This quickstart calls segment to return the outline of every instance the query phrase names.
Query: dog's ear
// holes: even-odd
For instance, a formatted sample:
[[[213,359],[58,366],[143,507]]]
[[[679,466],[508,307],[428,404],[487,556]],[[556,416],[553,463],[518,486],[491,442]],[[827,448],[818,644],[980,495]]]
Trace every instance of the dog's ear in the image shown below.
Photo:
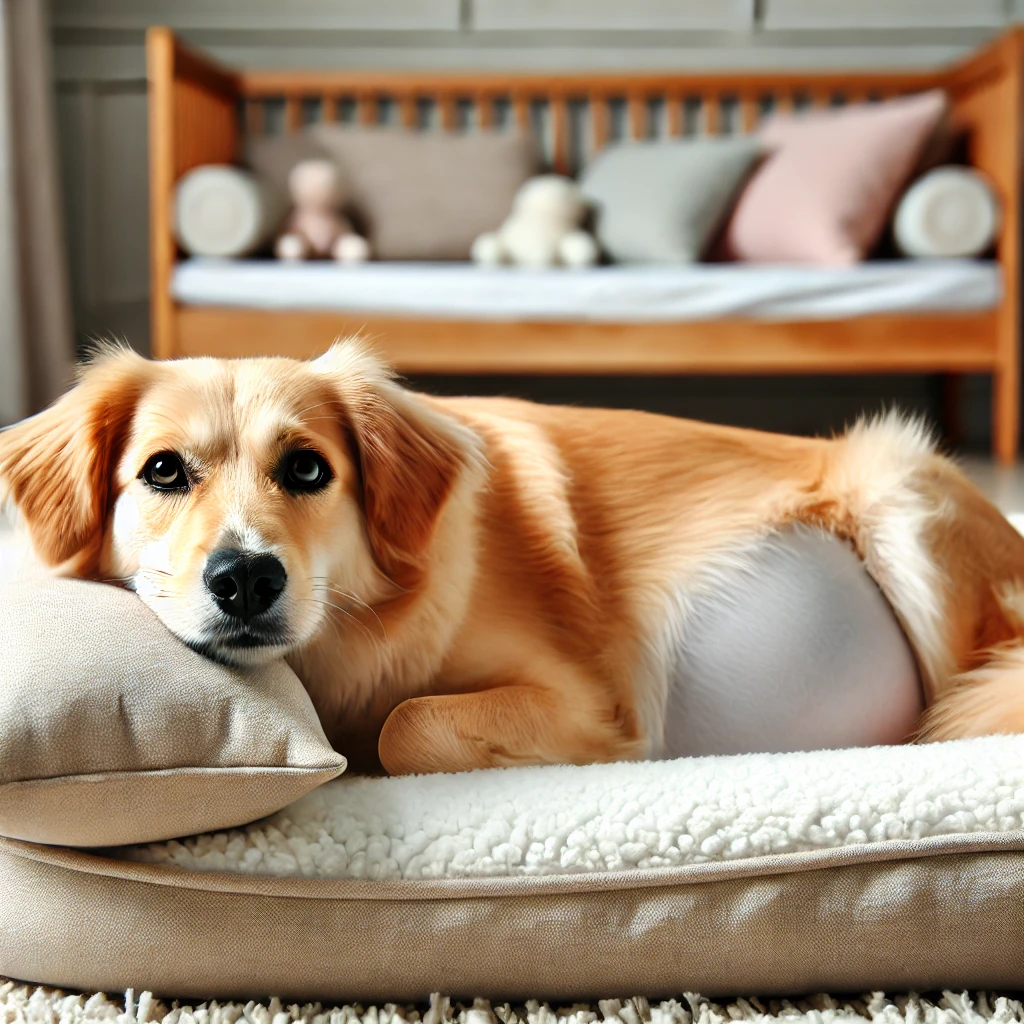
[[[113,473],[125,442],[134,410],[152,364],[127,349],[107,350],[83,368],[77,385],[41,413],[0,432],[0,496],[14,503],[27,527],[37,554],[49,566],[68,564],[68,570],[82,575],[94,571],[112,498]]]
[[[357,455],[366,528],[376,562],[391,580],[402,587],[412,587],[423,571],[438,518],[455,483],[465,471],[472,471],[481,461],[479,437],[467,427],[426,400],[396,384],[389,371],[358,342],[351,340],[337,344],[313,364],[331,376]]]

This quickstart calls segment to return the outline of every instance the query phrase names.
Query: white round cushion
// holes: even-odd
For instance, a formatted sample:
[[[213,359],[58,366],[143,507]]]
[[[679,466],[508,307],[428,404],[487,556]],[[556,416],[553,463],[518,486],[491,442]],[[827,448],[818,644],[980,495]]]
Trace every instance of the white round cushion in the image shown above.
[[[980,255],[992,246],[999,230],[1001,218],[1000,204],[992,188],[984,177],[969,167],[940,167],[925,175],[912,185],[900,200],[894,219],[894,234],[897,245],[905,255],[913,257],[964,257]]]
[[[176,235],[180,245],[189,255],[213,257],[238,257],[251,254],[269,242],[276,230],[284,211],[284,205],[274,189],[251,172],[225,165],[207,165],[192,170],[180,180],[176,189],[174,218]]]

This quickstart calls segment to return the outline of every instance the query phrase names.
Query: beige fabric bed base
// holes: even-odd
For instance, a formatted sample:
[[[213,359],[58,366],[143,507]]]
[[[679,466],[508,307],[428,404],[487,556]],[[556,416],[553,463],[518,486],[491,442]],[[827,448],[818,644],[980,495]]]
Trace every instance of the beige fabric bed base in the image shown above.
[[[275,993],[287,1000],[419,1001],[438,989],[460,997],[587,999],[599,994],[645,993],[652,998],[693,990],[716,995],[950,988],[1024,989],[1024,836],[1011,834],[956,836],[760,858],[742,862],[600,876],[405,882],[340,881],[203,874],[112,860],[74,851],[0,840],[0,974],[32,982],[83,990],[147,989],[175,998],[246,998]]]

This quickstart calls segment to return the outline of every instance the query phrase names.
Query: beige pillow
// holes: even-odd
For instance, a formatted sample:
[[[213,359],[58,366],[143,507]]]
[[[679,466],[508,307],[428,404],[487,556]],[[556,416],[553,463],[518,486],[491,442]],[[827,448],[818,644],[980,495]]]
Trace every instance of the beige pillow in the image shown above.
[[[0,834],[34,842],[84,846],[100,846],[148,841],[240,825],[273,812],[343,771],[347,762],[329,746],[302,683],[282,661],[248,673],[222,667],[197,654],[173,637],[136,596],[113,586],[62,579],[39,579],[0,586]]]
[[[496,229],[510,212],[516,190],[539,169],[538,154],[533,140],[523,134],[486,132],[467,134],[421,132],[384,128],[352,128],[335,125],[316,125],[310,129],[312,137],[338,162],[349,184],[352,210],[369,240],[373,257],[380,260],[468,260],[473,240],[481,233]]]

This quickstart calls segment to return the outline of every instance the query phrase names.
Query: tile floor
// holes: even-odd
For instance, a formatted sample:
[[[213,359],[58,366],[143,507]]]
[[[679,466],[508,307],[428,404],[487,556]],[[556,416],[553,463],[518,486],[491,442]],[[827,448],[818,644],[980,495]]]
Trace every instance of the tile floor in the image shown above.
[[[988,459],[978,456],[972,456],[959,459],[961,467],[995,505],[1008,515],[1016,514],[1020,515],[1024,514],[1024,465],[1020,464],[1011,468],[1000,467]]]

